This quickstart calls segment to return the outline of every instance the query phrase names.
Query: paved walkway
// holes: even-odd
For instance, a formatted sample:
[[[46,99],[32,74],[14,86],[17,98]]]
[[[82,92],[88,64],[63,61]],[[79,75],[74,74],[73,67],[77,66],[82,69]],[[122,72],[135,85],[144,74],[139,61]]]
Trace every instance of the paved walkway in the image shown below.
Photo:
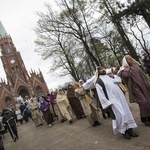
[[[129,104],[131,110],[136,121],[138,126],[139,127],[134,130],[139,134],[139,137],[133,138],[129,140],[124,139],[121,134],[115,135],[113,134],[112,130],[111,119],[101,119],[101,121],[102,125],[100,126],[94,127],[90,126],[86,119],[76,120],[76,118],[71,126],[68,122],[60,123],[57,121],[55,121],[53,126],[49,129],[45,122],[43,126],[35,127],[32,121],[28,123],[24,123],[23,125],[18,125],[19,139],[17,142],[13,142],[10,137],[11,136],[7,133],[5,136],[4,142],[5,150],[101,150],[99,149],[106,150],[150,150],[150,127],[147,127],[143,125],[140,121],[139,114],[139,110],[137,104]]]

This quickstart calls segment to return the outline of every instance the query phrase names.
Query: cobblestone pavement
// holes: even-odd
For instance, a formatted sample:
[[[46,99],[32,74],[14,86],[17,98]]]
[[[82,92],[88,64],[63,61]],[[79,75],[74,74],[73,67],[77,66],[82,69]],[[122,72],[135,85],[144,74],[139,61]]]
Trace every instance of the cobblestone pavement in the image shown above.
[[[137,104],[129,104],[129,106],[137,123],[138,127],[134,131],[139,134],[139,137],[133,138],[129,140],[124,139],[122,135],[121,134],[115,135],[114,135],[112,130],[111,119],[101,119],[101,125],[96,127],[92,127],[87,121],[86,118],[79,120],[74,119],[74,121],[72,125],[70,125],[67,121],[63,123],[59,123],[58,121],[55,121],[52,127],[50,129],[45,122],[43,126],[35,127],[33,122],[31,121],[22,125],[18,125],[19,140],[17,142],[13,142],[10,137],[11,136],[7,133],[3,141],[4,141],[5,150],[101,150],[99,149],[108,150],[150,150],[150,127],[147,127],[143,125],[140,121],[139,114],[139,110]]]

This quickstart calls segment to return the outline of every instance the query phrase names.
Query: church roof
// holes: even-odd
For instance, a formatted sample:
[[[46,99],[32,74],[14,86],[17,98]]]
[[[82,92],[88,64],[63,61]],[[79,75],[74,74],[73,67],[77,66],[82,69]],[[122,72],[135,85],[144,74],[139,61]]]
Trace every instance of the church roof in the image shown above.
[[[1,22],[0,20],[0,36],[5,37],[7,35],[8,35],[4,27]]]

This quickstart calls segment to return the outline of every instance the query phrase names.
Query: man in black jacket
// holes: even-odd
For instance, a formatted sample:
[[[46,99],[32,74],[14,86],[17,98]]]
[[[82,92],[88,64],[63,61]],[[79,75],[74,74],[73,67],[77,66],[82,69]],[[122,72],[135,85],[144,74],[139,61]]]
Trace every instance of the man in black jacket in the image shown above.
[[[5,108],[3,111],[4,113],[2,121],[2,123],[6,124],[8,130],[11,136],[14,141],[15,143],[18,138],[18,134],[15,120],[15,116],[13,112],[10,110]]]

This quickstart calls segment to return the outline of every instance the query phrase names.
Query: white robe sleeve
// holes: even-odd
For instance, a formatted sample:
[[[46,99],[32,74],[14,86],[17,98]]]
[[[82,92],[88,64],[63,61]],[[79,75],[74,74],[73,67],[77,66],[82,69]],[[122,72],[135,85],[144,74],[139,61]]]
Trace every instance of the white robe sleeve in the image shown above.
[[[106,97],[101,86],[98,84],[94,85],[96,86],[97,93],[101,104],[103,109],[105,109],[111,106],[112,104]]]
[[[93,76],[89,79],[82,85],[85,91],[86,90],[95,89],[95,86],[96,78],[97,77]]]

